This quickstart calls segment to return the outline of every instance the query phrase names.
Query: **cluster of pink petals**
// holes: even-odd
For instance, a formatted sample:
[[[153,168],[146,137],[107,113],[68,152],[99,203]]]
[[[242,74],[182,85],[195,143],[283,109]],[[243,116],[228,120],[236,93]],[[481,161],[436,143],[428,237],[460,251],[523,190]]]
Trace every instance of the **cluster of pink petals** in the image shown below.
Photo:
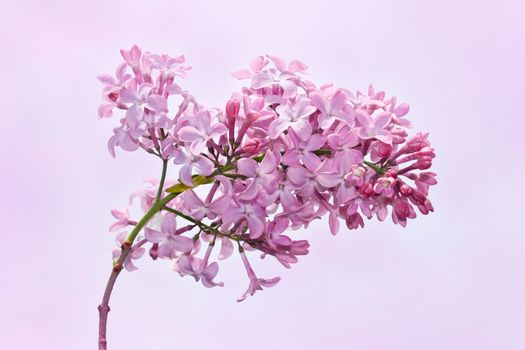
[[[189,189],[166,205],[173,210],[160,213],[157,226],[146,228],[144,238],[135,244],[126,264],[127,269],[135,269],[132,260],[142,257],[145,245],[149,247],[151,257],[171,260],[175,271],[182,276],[190,275],[207,287],[223,286],[214,280],[218,272],[218,261],[211,261],[213,248],[220,243],[219,261],[230,257],[236,243],[250,282],[248,290],[239,300],[279,281],[278,277],[267,279],[256,277],[245,252],[255,250],[274,257],[287,269],[309,250],[307,240],[294,239],[284,232],[298,230],[327,214],[331,234],[339,233],[341,220],[350,230],[364,226],[364,218],[377,217],[381,222],[390,214],[394,223],[404,226],[419,213],[425,215],[434,210],[428,196],[429,187],[437,183],[435,174],[428,171],[435,155],[425,132],[407,136],[411,123],[405,118],[410,108],[370,86],[366,92],[354,92],[328,84],[318,86],[303,77],[308,66],[297,60],[288,63],[274,56],[258,56],[247,67],[232,74],[247,83],[240,93],[233,94],[223,110],[201,106],[193,96],[179,86],[175,80],[184,76],[189,68],[184,65],[184,56],[172,57],[147,53],[134,46],[130,51],[121,50],[125,62],[118,67],[115,76],[103,75],[98,78],[104,84],[103,93],[104,103],[99,108],[100,118],[110,118],[119,110],[121,118],[108,143],[110,153],[114,156],[117,147],[127,151],[142,149],[180,166],[176,180],[192,188],[196,176],[214,177],[212,183],[194,190]],[[157,181],[151,188],[132,194],[140,199],[142,210],[147,211],[155,201]],[[136,224],[126,211],[113,210],[113,215],[117,220],[112,231]],[[187,221],[176,212],[193,218],[205,226]],[[204,254],[200,254],[202,244],[207,244]]]

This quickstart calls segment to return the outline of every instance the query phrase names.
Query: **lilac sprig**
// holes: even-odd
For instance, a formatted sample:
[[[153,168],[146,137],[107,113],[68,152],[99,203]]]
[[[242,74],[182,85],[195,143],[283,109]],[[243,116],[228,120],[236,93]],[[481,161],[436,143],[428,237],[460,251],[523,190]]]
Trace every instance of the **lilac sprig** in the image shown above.
[[[118,221],[112,225],[112,231],[133,227],[125,239],[122,232],[116,237],[122,251],[115,253],[114,267],[101,305],[100,348],[105,349],[105,335],[109,298],[115,280],[123,267],[136,268],[132,261],[144,257],[146,248],[153,259],[169,260],[173,269],[182,276],[192,276],[206,287],[224,286],[222,282],[214,282],[219,270],[219,261],[213,261],[217,243],[221,246],[216,259],[223,260],[232,256],[235,241],[248,276],[249,287],[239,300],[278,283],[279,277],[268,279],[257,277],[249,262],[247,252],[260,251],[261,257],[272,256],[287,268],[298,261],[298,257],[308,254],[309,242],[288,233],[303,228],[327,214],[330,231],[335,235],[340,231],[341,221],[350,229],[364,227],[364,218],[384,220],[389,212],[394,223],[404,226],[419,213],[425,215],[434,210],[428,196],[429,188],[437,183],[435,173],[428,171],[435,156],[426,132],[407,136],[412,123],[405,118],[410,108],[370,86],[366,92],[355,92],[329,84],[318,86],[303,77],[308,66],[296,59],[288,64],[276,56],[258,56],[247,68],[234,72],[233,76],[249,83],[228,100],[224,109],[206,108],[175,82],[190,69],[184,65],[184,56],[174,57],[144,53],[135,46],[121,52],[125,62],[118,66],[115,76],[101,75],[104,102],[99,108],[100,118],[110,118],[119,113],[123,115],[108,142],[109,153],[115,157],[117,148],[127,151],[143,150],[160,158],[162,162],[161,179],[152,187],[133,194],[140,199],[143,217],[137,220],[130,218],[128,209],[112,212]],[[177,177],[171,182],[167,178],[169,164],[179,165]],[[136,244],[135,239],[144,229],[146,237]],[[208,244],[205,252],[201,253],[201,244]],[[154,221],[160,222],[160,227],[152,227]],[[195,191],[198,186],[205,194]]]

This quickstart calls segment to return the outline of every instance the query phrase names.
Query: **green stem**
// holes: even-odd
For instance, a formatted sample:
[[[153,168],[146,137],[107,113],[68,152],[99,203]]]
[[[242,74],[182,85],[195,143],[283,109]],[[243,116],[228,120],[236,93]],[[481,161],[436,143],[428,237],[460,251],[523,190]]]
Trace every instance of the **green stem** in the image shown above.
[[[375,164],[368,161],[364,161],[363,163],[374,170],[377,173],[381,175],[384,175],[385,173],[384,169],[383,169]]]
[[[180,194],[181,193],[170,193],[165,197],[161,200],[155,203],[151,207],[140,220],[128,236],[125,242],[132,245],[134,241],[139,233],[142,229],[152,218],[155,215],[163,209],[161,208]]]
[[[225,237],[229,238],[238,242],[243,241],[249,244],[253,245],[260,242],[256,240],[244,239],[238,236],[231,234],[226,233],[219,230],[213,227],[203,223],[175,209],[168,207],[164,206],[162,209],[181,217],[198,226],[203,230],[211,232],[217,236]]]
[[[160,199],[163,191],[165,181],[167,170],[168,160],[166,159],[162,159],[163,164],[162,168],[162,172],[160,180],[159,187],[157,193],[155,202],[159,202]]]
[[[175,209],[168,207],[165,206],[160,209],[162,209],[181,217],[193,223],[198,226],[202,229],[221,235],[226,235],[224,234],[218,230],[191,217]]]

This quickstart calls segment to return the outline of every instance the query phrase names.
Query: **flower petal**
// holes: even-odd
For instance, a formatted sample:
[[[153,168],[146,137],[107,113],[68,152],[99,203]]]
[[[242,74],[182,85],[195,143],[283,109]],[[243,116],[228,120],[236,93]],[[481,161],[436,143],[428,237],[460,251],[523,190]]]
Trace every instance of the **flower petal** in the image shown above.
[[[173,246],[176,250],[181,252],[184,253],[190,252],[194,247],[194,241],[190,238],[182,236],[177,236],[172,238],[172,242]]]
[[[223,214],[230,206],[231,201],[232,201],[231,197],[223,195],[214,201],[213,201],[209,207],[209,210],[213,212],[215,214]]]
[[[146,103],[145,106],[149,109],[156,112],[165,111],[167,108],[167,102],[165,98],[159,95],[151,95],[146,99]]]
[[[221,240],[221,249],[219,253],[218,258],[219,260],[223,260],[226,259],[232,255],[233,251],[233,244],[231,240],[229,238],[223,237]]]
[[[386,111],[380,113],[375,117],[374,122],[374,129],[377,130],[383,129],[390,123],[391,119],[391,113]]]
[[[161,230],[166,236],[170,236],[175,235],[177,228],[177,224],[176,215],[172,214],[166,214],[162,217],[161,226]]]
[[[201,132],[195,128],[191,126],[183,126],[177,133],[179,139],[185,142],[193,142],[199,140],[203,138],[203,136]]]
[[[287,130],[290,123],[289,121],[283,118],[277,118],[272,122],[268,128],[268,135],[272,141],[276,139],[283,134],[283,132]]]
[[[148,242],[155,243],[159,243],[163,242],[166,238],[166,236],[164,233],[154,230],[150,228],[146,227],[144,231],[145,233],[145,237]]]
[[[246,79],[250,79],[253,77],[253,73],[250,70],[246,69],[241,69],[231,73],[231,76],[240,80]]]
[[[287,170],[287,176],[290,181],[294,184],[300,186],[304,185],[305,182],[306,184],[307,179],[310,174],[310,173],[307,169],[302,166],[290,166]]]
[[[247,216],[247,221],[249,229],[249,234],[250,238],[254,239],[260,237],[262,234],[264,230],[264,224],[260,217],[252,216]]]
[[[301,72],[307,69],[308,67],[307,65],[302,62],[298,60],[293,60],[289,63],[288,67],[288,71],[294,73]]]
[[[250,158],[243,158],[238,161],[237,164],[238,173],[249,177],[255,177],[258,166],[257,162],[254,160]]]
[[[197,171],[200,175],[204,176],[208,176],[213,173],[214,167],[214,165],[212,161],[205,157],[201,156],[196,156],[194,162]]]

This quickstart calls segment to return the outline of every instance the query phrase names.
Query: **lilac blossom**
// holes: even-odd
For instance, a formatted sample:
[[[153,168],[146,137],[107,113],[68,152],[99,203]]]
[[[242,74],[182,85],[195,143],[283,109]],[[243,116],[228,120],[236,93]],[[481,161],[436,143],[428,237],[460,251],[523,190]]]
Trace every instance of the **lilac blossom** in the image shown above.
[[[177,252],[186,253],[192,250],[194,245],[192,239],[178,234],[176,216],[171,214],[166,214],[162,219],[161,230],[159,231],[149,228],[145,228],[145,236],[147,241],[151,243],[159,243],[158,252],[158,256],[162,258],[169,258],[173,259],[177,256]]]
[[[119,230],[131,224],[135,224],[136,222],[130,220],[129,217],[129,212],[127,208],[126,208],[122,210],[122,211],[117,209],[113,209],[112,208],[111,213],[116,220],[117,218],[117,222],[116,222],[110,226],[109,231],[112,232]]]
[[[244,251],[241,251],[241,257],[249,278],[249,286],[245,293],[237,300],[239,302],[245,300],[249,295],[253,296],[257,290],[263,290],[262,286],[263,287],[272,287],[276,285],[280,281],[280,277],[275,277],[270,279],[266,279],[258,278],[251,267]]]
[[[190,214],[197,220],[201,220],[205,217],[213,220],[218,216],[222,215],[230,207],[231,197],[224,195],[220,197],[209,203],[206,203],[201,200],[193,190],[189,190],[184,193],[183,199],[185,206]]]
[[[277,186],[278,180],[276,173],[276,168],[281,157],[276,157],[275,152],[267,151],[263,160],[259,163],[250,158],[240,159],[237,164],[238,173],[253,179],[242,194],[238,197],[243,200],[251,200],[260,195],[260,191],[262,188],[271,193],[275,192]]]
[[[225,125],[218,123],[211,126],[211,115],[209,111],[203,110],[198,113],[195,117],[194,126],[183,126],[178,132],[179,139],[190,144],[189,148],[193,155],[199,155],[203,150],[206,145],[207,141],[224,134],[227,130]]]
[[[120,249],[113,252],[117,267],[134,270],[134,261],[143,257],[146,248],[153,259],[168,260],[179,275],[192,277],[207,287],[224,285],[216,281],[222,261],[231,257],[237,244],[250,285],[239,301],[244,300],[259,290],[275,285],[281,278],[263,279],[256,276],[247,257],[256,251],[263,258],[273,258],[288,269],[309,251],[309,245],[298,230],[327,215],[331,234],[364,227],[366,219],[390,220],[404,227],[419,214],[426,215],[434,210],[429,195],[431,187],[437,184],[436,174],[429,170],[436,155],[426,133],[417,132],[410,136],[409,106],[370,85],[365,92],[354,91],[328,83],[316,85],[303,77],[307,66],[299,60],[285,61],[273,55],[258,56],[245,68],[233,73],[234,77],[249,83],[231,96],[221,108],[205,107],[178,82],[188,72],[183,55],[173,56],[144,53],[136,45],[129,50],[120,51],[124,60],[113,75],[100,75],[103,101],[98,110],[98,116],[116,124],[107,145],[112,157],[119,148],[125,151],[143,151],[160,159],[163,165],[161,180],[149,180],[144,189],[131,193],[129,205],[136,204],[143,217],[132,218],[130,207],[110,212],[116,220],[110,227],[111,232],[130,229],[129,234],[119,232],[117,239]],[[145,238],[136,243],[137,235],[143,231]],[[216,243],[221,246],[212,257]],[[207,250],[199,249],[208,243]],[[108,119],[119,114],[119,119]]]
[[[301,163],[306,164],[316,163],[318,158],[315,154],[315,151],[319,150],[326,142],[326,138],[322,135],[316,134],[305,137],[302,138],[295,133],[295,131],[291,130],[288,136],[289,148],[284,155],[282,159],[282,162],[287,165],[296,165]]]
[[[173,159],[175,164],[182,165],[179,173],[179,177],[180,181],[188,186],[193,187],[192,173],[194,166],[200,175],[207,176],[213,172],[214,168],[213,162],[210,159],[200,155],[194,155],[185,151],[181,150],[177,152],[177,155]]]
[[[319,124],[323,129],[327,129],[337,120],[352,125],[353,121],[352,115],[346,110],[347,102],[347,97],[342,90],[338,90],[329,97],[324,95],[328,92],[326,91],[313,91],[309,96],[312,102],[318,109],[320,113],[318,119]]]
[[[271,139],[275,139],[281,135],[284,131],[288,130],[289,127],[296,132],[299,137],[304,140],[311,136],[311,128],[308,117],[317,110],[311,103],[309,100],[306,99],[294,105],[289,101],[285,104],[277,107],[276,111],[279,116],[268,126],[268,135]]]
[[[381,112],[374,118],[364,110],[356,110],[356,118],[359,122],[361,126],[357,130],[359,137],[363,139],[370,139],[374,138],[388,144],[392,142],[392,137],[390,133],[385,129],[389,124],[391,120],[391,114],[386,111]]]
[[[182,255],[172,266],[174,271],[178,272],[181,276],[185,276],[189,275],[194,277],[196,281],[200,280],[205,287],[209,288],[217,286],[224,287],[224,282],[217,282],[213,281],[218,273],[219,266],[217,262],[209,263],[209,258],[215,242],[211,242],[208,246],[205,256],[201,259],[192,255],[186,254]]]

